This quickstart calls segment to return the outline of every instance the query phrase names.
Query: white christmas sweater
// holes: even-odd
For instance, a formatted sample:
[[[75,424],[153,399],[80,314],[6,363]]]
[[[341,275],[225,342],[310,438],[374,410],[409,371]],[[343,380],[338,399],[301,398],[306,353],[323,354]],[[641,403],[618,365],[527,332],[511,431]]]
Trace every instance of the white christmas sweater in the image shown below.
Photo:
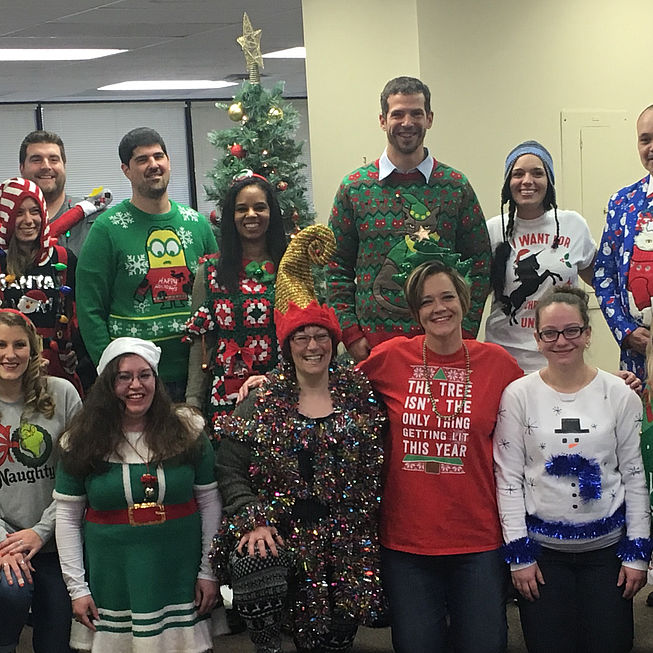
[[[546,384],[537,372],[516,380],[507,387],[502,397],[494,438],[494,452],[498,502],[501,522],[508,553],[519,554],[506,556],[512,563],[534,562],[514,543],[532,540],[543,543],[549,548],[585,550],[602,548],[619,540],[625,526],[626,546],[649,547],[649,501],[640,449],[641,401],[618,377],[599,370],[595,378],[578,392],[571,394],[559,393]],[[638,561],[628,566],[638,566],[644,556],[626,550],[621,558],[625,561]]]
[[[516,216],[513,234],[509,241],[511,249],[506,265],[506,278],[504,293],[510,304],[509,314],[504,313],[504,304],[493,296],[491,310],[486,324],[485,341],[501,345],[511,354],[526,373],[538,370],[546,365],[546,361],[538,352],[533,334],[535,327],[535,307],[543,294],[553,285],[566,284],[576,286],[578,282],[578,272],[591,265],[597,248],[584,218],[574,211],[557,210],[560,227],[560,241],[557,249],[552,248],[556,230],[553,209],[532,220],[523,220]],[[500,215],[488,220],[487,225],[493,253],[503,240],[502,219]],[[507,214],[504,219],[507,226],[508,219]]]

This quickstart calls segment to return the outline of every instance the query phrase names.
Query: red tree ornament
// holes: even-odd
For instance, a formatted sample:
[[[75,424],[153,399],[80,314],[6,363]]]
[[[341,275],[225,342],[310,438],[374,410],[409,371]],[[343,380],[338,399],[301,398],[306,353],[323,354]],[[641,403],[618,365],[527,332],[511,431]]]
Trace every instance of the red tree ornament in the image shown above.
[[[237,143],[233,143],[229,148],[230,154],[237,158],[242,159],[246,156],[246,152],[242,146]]]

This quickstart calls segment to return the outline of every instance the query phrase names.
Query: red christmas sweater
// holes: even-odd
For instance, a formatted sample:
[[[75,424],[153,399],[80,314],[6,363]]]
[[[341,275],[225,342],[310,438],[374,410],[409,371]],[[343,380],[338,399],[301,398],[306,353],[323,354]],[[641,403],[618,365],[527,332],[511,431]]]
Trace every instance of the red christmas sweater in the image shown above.
[[[384,481],[379,539],[386,548],[422,555],[447,555],[487,551],[498,548],[503,542],[497,508],[492,451],[492,438],[501,396],[505,386],[523,374],[514,358],[497,345],[465,339],[469,351],[471,368],[469,393],[462,412],[451,419],[439,418],[433,410],[422,359],[423,335],[411,339],[401,336],[376,345],[369,358],[358,365],[387,404],[390,427],[384,449]],[[428,356],[430,384],[439,412],[446,416],[454,413],[464,394],[466,377],[465,355],[462,348],[451,356],[437,356],[431,351]]]

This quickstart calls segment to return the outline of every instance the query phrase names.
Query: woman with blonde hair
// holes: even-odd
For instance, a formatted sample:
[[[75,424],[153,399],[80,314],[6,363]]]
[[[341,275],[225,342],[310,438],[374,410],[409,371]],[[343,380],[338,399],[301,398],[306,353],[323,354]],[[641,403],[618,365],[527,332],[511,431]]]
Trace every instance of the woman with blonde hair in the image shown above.
[[[52,499],[56,461],[56,443],[81,405],[78,393],[70,383],[60,378],[45,376],[45,362],[41,356],[41,341],[32,322],[20,312],[10,309],[0,309],[0,474],[3,480],[0,496],[0,644],[0,651],[14,651],[31,609],[33,630],[33,646],[35,653],[69,653],[71,610],[57,555],[54,538],[55,522],[55,505]]]

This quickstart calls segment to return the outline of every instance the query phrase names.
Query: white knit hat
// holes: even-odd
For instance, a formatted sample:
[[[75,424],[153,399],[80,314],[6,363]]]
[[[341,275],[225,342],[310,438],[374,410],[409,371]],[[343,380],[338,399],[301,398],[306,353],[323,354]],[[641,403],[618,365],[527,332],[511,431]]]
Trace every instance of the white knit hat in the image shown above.
[[[110,361],[119,356],[127,354],[134,354],[139,356],[145,360],[152,368],[156,373],[161,355],[161,349],[152,342],[137,338],[129,337],[121,337],[112,341],[105,349],[102,354],[97,367],[98,374],[102,373]]]

